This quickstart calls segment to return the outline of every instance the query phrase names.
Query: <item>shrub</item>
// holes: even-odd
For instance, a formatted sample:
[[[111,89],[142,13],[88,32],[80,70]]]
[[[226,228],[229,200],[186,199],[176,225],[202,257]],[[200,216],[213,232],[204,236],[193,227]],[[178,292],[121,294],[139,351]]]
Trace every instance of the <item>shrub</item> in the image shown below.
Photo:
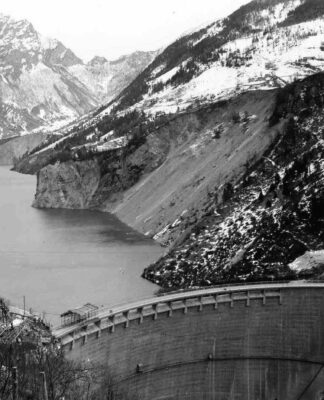
[[[232,118],[233,123],[238,124],[236,123],[240,123],[241,120],[239,112],[235,111],[234,113],[233,111]]]
[[[226,202],[231,199],[234,193],[234,189],[232,184],[229,182],[225,185],[223,193],[223,202]]]

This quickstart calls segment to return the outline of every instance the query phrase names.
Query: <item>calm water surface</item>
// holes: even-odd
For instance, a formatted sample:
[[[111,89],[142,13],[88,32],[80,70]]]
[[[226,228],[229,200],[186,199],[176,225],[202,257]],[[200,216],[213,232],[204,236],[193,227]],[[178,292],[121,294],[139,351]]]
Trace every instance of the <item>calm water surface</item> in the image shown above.
[[[98,212],[73,210],[39,210],[31,207],[36,185],[36,177],[18,174],[10,171],[8,167],[0,167],[0,296],[9,298],[13,304],[22,305],[24,294],[26,298],[26,305],[40,312],[46,311],[48,319],[54,323],[58,323],[58,314],[70,308],[89,302],[99,305],[114,305],[151,296],[158,287],[139,277],[145,266],[154,261],[162,254],[162,249],[152,241],[139,234],[122,223],[112,215]]]

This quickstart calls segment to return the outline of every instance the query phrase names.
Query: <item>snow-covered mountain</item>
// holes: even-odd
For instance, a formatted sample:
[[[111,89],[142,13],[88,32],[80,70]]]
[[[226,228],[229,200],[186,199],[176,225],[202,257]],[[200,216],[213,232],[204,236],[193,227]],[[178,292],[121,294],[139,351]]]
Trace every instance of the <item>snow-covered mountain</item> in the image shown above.
[[[182,36],[159,54],[135,53],[111,63],[102,57],[96,57],[85,66],[78,63],[69,66],[69,72],[102,99],[115,97],[106,107],[102,107],[95,117],[75,129],[82,131],[82,125],[87,127],[103,125],[114,115],[118,117],[135,110],[153,118],[162,114],[176,114],[203,105],[230,98],[248,90],[268,90],[285,86],[286,84],[324,70],[324,2],[320,0],[253,0],[224,19],[216,21],[203,28]],[[115,96],[121,89],[122,85],[142,68],[144,63],[149,65],[116,98]],[[113,96],[104,93],[107,87]],[[101,132],[102,136],[108,132]]]
[[[207,102],[229,97],[240,92],[251,89],[265,89],[282,86],[294,80],[322,70],[324,66],[324,2],[320,0],[255,0],[239,9],[227,18],[215,22],[204,28],[181,37],[162,52],[154,61],[120,96],[112,106],[121,109],[132,107],[145,110],[150,113],[167,112],[174,112],[178,109],[183,109],[195,102]]]
[[[16,21],[7,16],[1,15],[0,20],[0,87],[2,110],[1,136],[6,137],[13,133],[17,134],[29,131],[37,126],[60,119],[72,118],[87,112],[98,105],[96,97],[68,71],[68,68],[83,62],[74,53],[57,40],[48,40],[43,38],[27,20]]]
[[[124,55],[116,60],[110,61],[103,57],[96,56],[85,65],[79,64],[74,65],[69,68],[69,71],[82,82],[85,86],[89,87],[101,103],[106,103],[112,100],[126,87],[131,83],[134,79],[146,66],[150,64],[158,52],[148,52],[138,51],[128,55]]]
[[[269,90],[282,87],[289,83],[324,70],[324,0],[253,0],[224,19],[216,21],[203,28],[183,35],[160,53],[150,54],[138,52],[111,62],[102,57],[96,57],[85,66],[74,56],[59,47],[61,53],[52,42],[45,44],[45,49],[55,49],[53,56],[49,51],[47,58],[63,59],[64,69],[85,87],[91,88],[93,96],[102,99],[115,97],[107,106],[102,106],[97,112],[66,130],[70,136],[59,140],[61,149],[64,143],[70,147],[70,138],[72,134],[76,151],[86,143],[87,151],[99,153],[103,151],[102,141],[109,141],[106,133],[113,132],[109,139],[114,140],[121,136],[125,139],[125,133],[132,138],[131,127],[124,123],[123,116],[135,112],[142,117],[133,119],[133,123],[146,121],[149,126],[152,119],[170,114],[174,115],[222,100],[228,99],[250,90]],[[114,97],[121,89],[122,85],[148,63],[148,65],[118,96]],[[84,135],[83,131],[92,129],[96,134],[90,136]],[[55,147],[55,136],[50,142],[50,149]],[[115,129],[120,124],[123,129]],[[106,93],[106,88],[110,92],[113,96]],[[109,142],[104,148],[109,148]]]
[[[85,114],[103,102],[110,100],[134,79],[154,58],[155,53],[136,52],[119,60],[111,62],[106,61],[102,62],[102,57],[86,64],[58,40],[45,38],[35,30],[31,23],[25,20],[16,21],[8,16],[0,14],[0,137],[6,137],[27,132],[37,127],[51,124],[60,120],[63,122]]]

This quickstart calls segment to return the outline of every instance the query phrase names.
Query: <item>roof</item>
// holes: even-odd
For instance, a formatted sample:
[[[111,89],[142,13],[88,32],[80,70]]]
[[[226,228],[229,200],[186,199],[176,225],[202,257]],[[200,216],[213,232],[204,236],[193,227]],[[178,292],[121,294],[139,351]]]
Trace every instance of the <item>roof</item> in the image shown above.
[[[76,314],[81,316],[85,316],[90,313],[97,310],[98,308],[99,307],[90,303],[86,303],[86,304],[80,307],[69,310],[60,315],[63,317],[69,314]]]

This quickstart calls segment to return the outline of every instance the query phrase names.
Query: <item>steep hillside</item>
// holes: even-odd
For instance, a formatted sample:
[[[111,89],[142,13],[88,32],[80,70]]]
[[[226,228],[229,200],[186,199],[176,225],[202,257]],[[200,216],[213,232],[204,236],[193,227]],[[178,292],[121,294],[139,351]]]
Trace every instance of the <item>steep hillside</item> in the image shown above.
[[[220,282],[228,282],[282,279],[311,276],[321,276],[324,272],[323,263],[315,263],[310,267],[290,264],[307,251],[322,250],[324,241],[324,136],[323,132],[324,82],[324,74],[319,74],[285,88],[278,93],[276,108],[269,124],[276,124],[282,118],[288,118],[284,132],[261,161],[247,171],[245,175],[238,183],[225,186],[220,204],[217,190],[211,191],[205,215],[197,220],[196,226],[192,229],[183,242],[157,263],[146,269],[144,276],[166,288],[216,284]]]
[[[176,225],[180,214],[187,213],[188,220],[194,221],[213,189],[231,180],[237,180],[245,171],[246,166],[258,160],[280,132],[280,124],[270,129],[267,122],[273,111],[275,96],[275,92],[250,92],[233,99],[183,113],[154,120],[149,124],[144,138],[134,136],[125,146],[120,136],[107,142],[99,140],[94,149],[91,143],[84,152],[73,140],[80,141],[80,136],[66,138],[72,148],[69,152],[49,149],[43,150],[29,158],[29,163],[51,163],[39,171],[37,190],[34,205],[38,207],[93,208],[114,212],[126,223],[166,244],[170,244],[177,235],[176,229],[169,234],[168,226]],[[141,116],[133,113],[128,119],[134,123],[137,117],[143,131],[144,127]],[[126,122],[127,115],[121,119],[121,127],[116,126],[110,135],[115,136]],[[137,124],[133,129],[134,134],[139,129]],[[56,163],[56,159],[62,159],[62,163]]]
[[[184,108],[194,101],[206,102],[230,96],[249,89],[281,87],[295,79],[320,71],[323,67],[324,15],[322,2],[318,0],[255,0],[239,9],[227,18],[217,21],[203,29],[182,37],[165,49],[154,61],[119,97],[118,101],[111,104],[111,109],[115,107],[119,110],[129,107],[145,109],[151,113],[163,111],[169,112]]]
[[[98,63],[90,63],[86,65],[69,49],[56,39],[48,39],[41,36],[27,20],[17,21],[0,13],[0,137],[4,138],[27,133],[40,126],[48,126],[59,121],[62,123],[85,114],[103,102],[107,102],[115,96],[137,76],[154,58],[155,53],[136,52],[119,60],[105,63],[98,68]]]
[[[94,208],[115,213],[125,222],[170,248],[172,252],[157,264],[146,270],[145,277],[166,287],[212,284],[225,279],[236,280],[270,279],[295,276],[288,264],[307,250],[318,250],[322,245],[321,227],[315,227],[315,215],[320,218],[321,199],[316,197],[321,191],[321,175],[317,181],[313,171],[320,171],[321,137],[313,134],[306,125],[321,128],[323,77],[319,72],[323,69],[324,20],[321,3],[313,0],[254,0],[225,19],[214,23],[198,31],[182,37],[168,47],[110,104],[99,109],[89,118],[70,126],[60,137],[52,138],[25,157],[15,166],[18,170],[30,173],[38,172],[37,189],[34,207]],[[307,152],[307,172],[294,165]],[[301,185],[303,180],[314,179],[316,187]],[[303,11],[312,4],[312,12]],[[93,64],[101,64],[105,60],[96,60]],[[299,226],[304,227],[305,233],[300,232]]]
[[[282,87],[288,83],[323,70],[324,38],[324,21],[321,3],[317,0],[255,0],[241,8],[225,19],[217,21],[204,28],[181,37],[154,58],[153,62],[115,99],[107,107],[103,106],[95,118],[88,120],[87,127],[93,126],[93,132],[99,124],[104,129],[99,132],[101,137],[109,132],[109,124],[112,117],[118,118],[124,114],[134,111],[145,114],[148,119],[154,119],[164,114],[174,115],[182,111],[210,104],[233,97],[250,90],[269,90]],[[91,71],[109,81],[114,93],[113,87],[120,80],[107,78],[106,65],[114,65],[97,56],[87,67]],[[101,92],[103,88],[102,83],[81,74],[79,65],[74,65],[70,69],[84,84],[88,80],[97,91]],[[125,63],[122,59],[116,61],[116,66]],[[126,60],[125,64],[138,65],[132,61]]]

